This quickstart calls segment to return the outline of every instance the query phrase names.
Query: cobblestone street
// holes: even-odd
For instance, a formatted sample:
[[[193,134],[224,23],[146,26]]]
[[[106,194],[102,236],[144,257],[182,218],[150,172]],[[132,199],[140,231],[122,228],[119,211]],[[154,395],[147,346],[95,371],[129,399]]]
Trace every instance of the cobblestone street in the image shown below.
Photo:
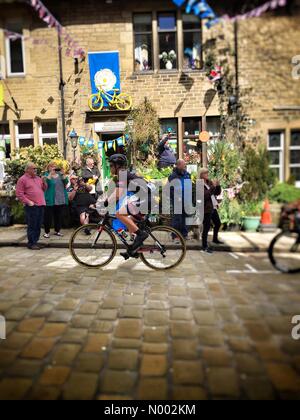
[[[65,249],[45,249],[36,253],[20,248],[1,248],[0,271],[0,315],[5,316],[7,323],[7,339],[0,342],[0,398],[24,399],[198,399],[253,399],[300,398],[300,342],[291,338],[293,316],[300,315],[300,278],[278,274],[273,270],[264,254],[237,254],[217,253],[210,257],[195,251],[188,253],[185,262],[176,270],[162,274],[150,270],[138,261],[123,262],[119,257],[104,270],[88,270],[75,264]]]

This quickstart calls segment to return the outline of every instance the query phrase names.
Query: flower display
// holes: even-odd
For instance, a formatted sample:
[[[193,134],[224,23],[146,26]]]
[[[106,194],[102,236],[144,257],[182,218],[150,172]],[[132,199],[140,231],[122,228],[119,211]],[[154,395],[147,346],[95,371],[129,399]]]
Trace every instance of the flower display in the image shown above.
[[[105,69],[98,71],[95,75],[95,86],[100,87],[106,92],[113,90],[117,82],[117,78],[115,74],[109,69]]]

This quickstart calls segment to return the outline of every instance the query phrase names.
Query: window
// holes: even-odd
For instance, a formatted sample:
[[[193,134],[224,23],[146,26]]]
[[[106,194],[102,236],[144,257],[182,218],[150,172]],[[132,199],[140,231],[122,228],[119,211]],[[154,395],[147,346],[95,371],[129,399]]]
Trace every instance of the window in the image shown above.
[[[200,117],[196,118],[187,118],[183,119],[183,129],[184,133],[183,140],[184,154],[187,162],[198,160],[201,161],[202,144],[199,139],[199,135],[201,130],[201,121]],[[195,163],[197,162],[192,162]]]
[[[207,130],[210,134],[210,141],[216,142],[216,141],[220,140],[221,128],[221,122],[220,117],[216,116],[217,117],[208,117],[206,118]]]
[[[153,69],[153,62],[152,31],[152,14],[136,14],[133,19],[134,23],[135,50],[135,71],[138,72],[149,71]]]
[[[197,16],[184,14],[183,17],[183,25],[184,47],[184,57],[183,66],[184,70],[197,70],[201,69],[202,65],[202,57],[201,40],[202,36],[201,31],[201,22]]]
[[[22,123],[18,123],[16,126],[16,147],[19,148],[23,148],[31,146],[34,146],[33,124],[32,122],[31,122],[26,122]]]
[[[45,121],[41,123],[39,135],[40,141],[40,145],[43,146],[46,144],[49,145],[56,145],[58,144],[57,123],[56,121]]]
[[[279,181],[283,182],[284,180],[283,154],[284,142],[284,131],[277,131],[275,132],[270,132],[268,138],[268,147],[270,158],[271,164],[270,162],[270,167],[274,170],[275,174],[279,180]]]
[[[25,76],[25,63],[24,56],[25,58],[24,49],[24,41],[23,37],[18,38],[6,38],[6,48],[7,70],[8,76]],[[20,35],[22,31],[20,30],[13,30]]]
[[[296,185],[300,187],[300,130],[294,131],[292,131],[291,136],[290,157],[290,172],[291,176],[295,178],[296,182]]]
[[[170,133],[170,138],[169,143],[173,150],[176,155],[177,155],[178,147],[178,123],[177,119],[161,119],[160,122],[160,133],[162,137],[162,135]]]
[[[3,153],[5,158],[9,158],[10,157],[11,149],[11,142],[10,137],[9,124],[7,123],[4,123],[0,124],[0,161],[1,159],[1,152]]]
[[[159,47],[160,69],[171,70],[177,68],[177,28],[176,13],[159,13],[158,18],[159,43]]]

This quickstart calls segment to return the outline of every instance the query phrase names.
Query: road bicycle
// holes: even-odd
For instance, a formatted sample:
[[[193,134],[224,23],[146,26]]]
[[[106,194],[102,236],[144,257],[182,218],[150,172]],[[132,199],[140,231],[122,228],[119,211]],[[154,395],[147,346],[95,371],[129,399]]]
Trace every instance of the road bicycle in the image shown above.
[[[104,267],[113,261],[117,253],[118,247],[117,238],[121,243],[121,247],[133,258],[140,259],[145,265],[152,269],[161,271],[173,269],[179,266],[185,258],[186,254],[186,244],[182,235],[176,230],[170,227],[164,226],[152,226],[149,220],[149,216],[145,216],[135,220],[139,228],[146,231],[149,236],[146,240],[141,248],[134,254],[131,250],[132,242],[129,234],[115,230],[113,227],[113,222],[117,217],[108,214],[102,216],[99,223],[82,226],[74,232],[70,240],[69,248],[72,256],[76,262],[83,266],[91,268],[100,268]]]
[[[270,260],[273,266],[278,270],[284,273],[288,273],[293,274],[300,273],[300,214],[296,209],[290,213],[295,217],[292,217],[293,222],[291,227],[290,218],[286,223],[282,225],[282,229],[280,233],[273,239],[270,245],[268,252]]]
[[[94,112],[101,111],[104,106],[104,100],[106,100],[111,107],[115,107],[119,110],[124,111],[130,110],[132,107],[132,97],[125,93],[118,93],[121,91],[118,89],[113,89],[113,95],[103,90],[102,86],[97,86],[98,90],[98,93],[91,95],[89,99],[89,108]]]

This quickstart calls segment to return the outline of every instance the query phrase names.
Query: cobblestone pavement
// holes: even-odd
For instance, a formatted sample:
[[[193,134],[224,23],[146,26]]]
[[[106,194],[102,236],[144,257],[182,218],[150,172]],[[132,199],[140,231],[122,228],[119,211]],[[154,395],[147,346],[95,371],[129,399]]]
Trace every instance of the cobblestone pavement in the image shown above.
[[[197,252],[189,252],[184,263],[176,270],[163,274],[149,270],[137,261],[123,262],[118,258],[104,270],[87,270],[76,265],[64,249],[46,249],[36,253],[20,248],[0,248],[0,313],[7,319],[7,339],[0,341],[0,399],[8,399],[205,399],[210,398],[251,399],[300,398],[300,342],[292,339],[292,317],[300,313],[300,279],[279,274],[272,270],[264,254],[255,255],[218,253],[211,257]]]

